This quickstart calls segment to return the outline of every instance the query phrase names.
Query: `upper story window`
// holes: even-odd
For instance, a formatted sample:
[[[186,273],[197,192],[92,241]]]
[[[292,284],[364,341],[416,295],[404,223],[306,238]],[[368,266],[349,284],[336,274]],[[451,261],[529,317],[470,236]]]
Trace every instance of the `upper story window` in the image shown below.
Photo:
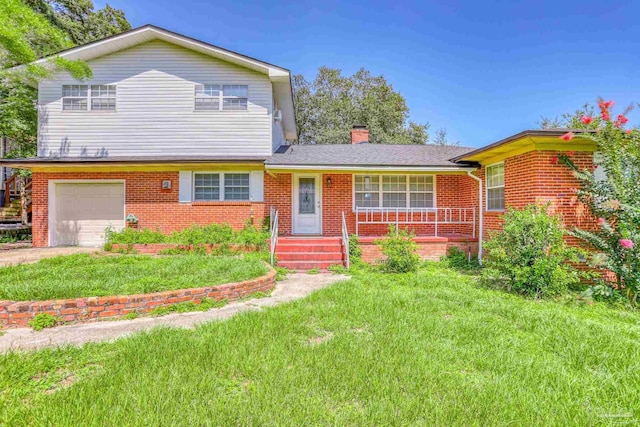
[[[63,110],[75,110],[79,111],[88,110],[88,85],[63,85]]]
[[[91,110],[116,110],[116,85],[91,85]]]
[[[210,173],[194,173],[194,201],[222,201],[227,200],[246,201],[250,200],[250,183],[249,173]]]
[[[241,111],[248,109],[248,85],[227,85],[205,84],[199,84],[195,86],[195,110],[200,111],[213,111],[224,110],[228,111],[232,110]]]
[[[248,110],[248,85],[223,85],[223,110]]]
[[[101,110],[116,110],[116,85],[63,85],[62,92],[62,106],[63,110],[78,111]]]
[[[504,163],[500,163],[485,167],[486,168],[487,203],[486,201],[487,210],[498,210],[500,211],[505,209],[505,203],[504,190],[505,186],[504,175]]]
[[[391,208],[433,208],[435,204],[434,176],[430,175],[354,175],[354,202],[356,207]]]
[[[220,100],[221,94],[220,85],[195,85],[195,110],[220,110]]]

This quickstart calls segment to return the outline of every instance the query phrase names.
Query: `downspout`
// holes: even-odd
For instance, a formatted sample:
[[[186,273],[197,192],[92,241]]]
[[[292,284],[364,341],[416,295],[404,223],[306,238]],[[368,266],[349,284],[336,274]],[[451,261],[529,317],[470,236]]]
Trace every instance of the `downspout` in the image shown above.
[[[483,195],[483,183],[482,179],[474,175],[469,171],[467,171],[467,175],[479,183],[479,193],[478,197],[479,203],[479,225],[478,236],[479,234],[478,243],[478,260],[481,266],[482,263],[483,247],[483,214],[484,210]]]

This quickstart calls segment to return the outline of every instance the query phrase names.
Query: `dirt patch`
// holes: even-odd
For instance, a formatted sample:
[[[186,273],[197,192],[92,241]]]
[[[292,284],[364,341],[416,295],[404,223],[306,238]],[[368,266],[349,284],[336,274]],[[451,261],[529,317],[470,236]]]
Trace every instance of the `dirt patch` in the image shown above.
[[[326,332],[325,334],[310,338],[309,340],[309,344],[315,346],[315,345],[319,345],[332,339],[334,335],[332,332]]]

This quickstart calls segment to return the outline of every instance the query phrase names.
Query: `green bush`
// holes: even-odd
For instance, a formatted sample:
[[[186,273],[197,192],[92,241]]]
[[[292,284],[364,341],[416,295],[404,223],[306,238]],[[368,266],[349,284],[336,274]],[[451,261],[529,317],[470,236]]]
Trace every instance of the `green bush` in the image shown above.
[[[359,239],[357,235],[353,234],[349,236],[349,249],[348,247],[350,263],[353,265],[359,265],[362,261],[361,256],[362,258],[362,249],[359,244]]]
[[[221,245],[215,250],[215,254],[230,254],[229,245],[243,245],[258,250],[265,250],[267,245],[268,233],[258,229],[248,221],[242,231],[234,231],[229,224],[212,224],[204,226],[195,225],[166,235],[157,230],[145,229],[139,230],[126,228],[118,232],[109,227],[106,231],[106,240],[105,249],[110,250],[114,244],[129,245],[138,244],[171,243],[188,246],[193,244],[194,250],[205,251],[204,245]],[[185,248],[178,250],[184,252]]]
[[[468,254],[463,251],[460,248],[453,246],[448,249],[446,256],[442,257],[441,261],[445,262],[449,267],[457,269],[468,269],[477,268],[479,265],[477,257],[473,256],[469,258]]]
[[[489,239],[485,244],[485,267],[482,273],[482,282],[487,285],[502,288],[520,294],[533,297],[545,297],[557,295],[567,292],[569,286],[577,284],[582,276],[569,262],[579,262],[579,251],[566,245],[563,237],[566,233],[559,218],[548,213],[547,206],[530,205],[521,210],[508,209],[504,216],[504,226],[502,231],[492,232]]]
[[[257,250],[266,250],[268,246],[267,240],[271,234],[269,232],[264,230],[260,230],[253,225],[250,221],[247,221],[244,228],[239,232],[237,234],[237,241],[241,244],[253,248]]]
[[[387,257],[381,264],[382,270],[391,273],[404,273],[417,271],[420,264],[420,258],[417,253],[417,245],[413,240],[414,234],[409,232],[405,229],[397,230],[394,225],[390,225],[387,238],[374,242],[382,248],[382,253]]]
[[[28,323],[34,330],[39,331],[45,328],[49,328],[53,327],[57,324],[58,320],[57,318],[50,314],[44,313],[39,313],[32,319]]]

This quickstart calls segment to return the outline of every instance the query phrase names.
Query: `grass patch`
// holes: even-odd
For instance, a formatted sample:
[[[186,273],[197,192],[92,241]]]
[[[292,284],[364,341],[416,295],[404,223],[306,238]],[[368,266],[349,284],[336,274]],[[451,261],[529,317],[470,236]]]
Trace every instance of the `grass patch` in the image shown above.
[[[355,272],[353,278],[315,293],[304,300],[237,316],[224,322],[211,322],[192,330],[161,328],[109,343],[0,356],[0,420],[9,425],[104,425],[106,419],[112,425],[612,425],[631,425],[640,422],[640,316],[635,311],[615,310],[604,304],[532,300],[476,286],[475,278],[430,263],[417,273],[397,275]]]
[[[146,293],[208,286],[241,281],[257,277],[266,274],[268,270],[257,253],[234,257],[226,256],[219,257],[192,255],[153,257],[142,255],[102,255],[76,254],[45,259],[33,264],[25,264],[0,268],[0,300],[39,300]]]
[[[228,299],[218,301],[213,299],[203,298],[199,304],[192,301],[187,301],[167,306],[161,306],[156,308],[149,312],[149,316],[162,316],[174,313],[182,313],[198,311],[207,311],[213,308],[221,308],[228,304]]]

